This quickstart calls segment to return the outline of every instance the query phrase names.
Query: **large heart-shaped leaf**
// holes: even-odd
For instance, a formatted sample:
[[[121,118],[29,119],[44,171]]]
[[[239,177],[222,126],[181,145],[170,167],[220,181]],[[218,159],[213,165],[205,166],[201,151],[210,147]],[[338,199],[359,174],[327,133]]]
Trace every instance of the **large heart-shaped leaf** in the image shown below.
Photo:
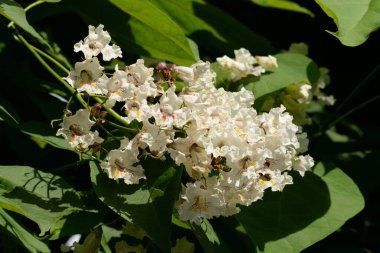
[[[357,46],[365,42],[368,38],[370,33],[376,30],[380,27],[380,1],[376,0],[354,0],[356,1],[348,0],[315,0],[327,15],[332,18],[337,26],[338,31],[334,32],[329,32],[340,40],[343,45],[350,46]]]
[[[149,56],[174,62],[181,65],[190,65],[198,60],[191,47],[191,43],[186,37],[183,31],[166,13],[148,1],[132,0],[114,0],[110,1],[104,0],[98,0],[95,5],[92,0],[82,0],[80,1],[72,0],[63,1],[80,15],[90,24],[96,26],[99,24],[104,24],[106,29],[110,34],[113,39],[121,46],[124,51],[145,56]]]
[[[253,241],[258,247],[258,252],[299,252],[335,231],[364,207],[364,200],[358,188],[352,180],[341,170],[330,165],[319,163],[315,168],[313,173],[307,173],[304,178],[295,175],[295,181],[294,185],[286,187],[284,191],[275,193],[271,192],[265,193],[264,200],[253,204],[250,207],[242,208],[242,212],[236,216]]]
[[[0,166],[0,207],[19,213],[37,223],[41,231],[41,235],[48,231],[59,219],[72,213],[83,209],[84,207],[79,195],[60,177],[49,173],[42,172],[27,166]]]
[[[255,107],[259,109],[264,101],[265,100],[265,96],[271,93],[282,89],[293,83],[303,82],[311,84],[319,78],[319,71],[317,65],[309,58],[301,54],[287,53],[276,54],[275,56],[278,62],[278,68],[273,70],[273,72],[264,75],[259,78],[258,77],[243,79],[240,81],[240,86],[252,91],[255,97]]]
[[[223,54],[232,53],[234,49],[244,47],[256,54],[266,54],[275,52],[270,41],[255,33],[243,24],[227,13],[209,4],[202,0],[183,0],[179,1],[173,0],[151,0],[164,11],[183,29],[185,33],[197,42],[202,48],[206,48],[210,52],[217,54]],[[228,24],[221,29],[221,24]]]
[[[143,163],[147,179],[145,183],[141,185],[127,185],[122,181],[117,181],[108,178],[108,175],[94,162],[90,162],[91,172],[91,177],[94,189],[99,198],[113,210],[127,220],[142,227],[147,233],[164,252],[170,252],[171,221],[173,206],[178,196],[182,169],[177,167],[173,167],[167,162],[154,161],[156,162]]]

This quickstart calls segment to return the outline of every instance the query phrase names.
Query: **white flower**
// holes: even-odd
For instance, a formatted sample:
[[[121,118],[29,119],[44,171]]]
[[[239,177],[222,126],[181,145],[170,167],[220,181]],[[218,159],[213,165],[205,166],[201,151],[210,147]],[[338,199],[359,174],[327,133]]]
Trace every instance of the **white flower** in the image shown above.
[[[216,59],[220,66],[226,70],[230,71],[230,79],[236,81],[249,75],[259,76],[266,71],[257,61],[251,54],[247,49],[242,48],[238,50],[234,50],[235,55],[235,59],[232,59],[227,56],[220,57]]]
[[[299,88],[299,93],[301,96],[302,97],[297,99],[297,101],[300,103],[306,104],[310,103],[310,102],[312,98],[312,94],[311,92],[312,86],[308,84],[302,84]]]
[[[133,90],[134,86],[127,82],[127,80],[128,76],[126,72],[118,70],[117,66],[116,64],[115,71],[112,77],[107,79],[105,82],[104,87],[106,91],[107,89],[107,94],[108,98],[107,103],[108,106],[113,106],[116,102],[125,101],[133,97]]]
[[[268,56],[255,56],[255,60],[256,59],[258,64],[260,65],[265,69],[273,69],[278,67],[277,60],[276,58],[270,55]]]
[[[130,65],[125,68],[125,72],[127,73],[129,77],[128,81],[138,86],[144,83],[149,83],[153,82],[153,75],[154,69],[152,68],[147,68],[144,64],[144,60],[142,59],[138,59],[135,64]]]
[[[91,57],[96,56],[102,52],[104,61],[108,61],[114,58],[122,57],[122,53],[120,47],[113,45],[112,46],[108,45],[111,41],[111,37],[107,31],[103,31],[104,25],[100,25],[96,28],[90,25],[89,28],[89,35],[82,42],[82,40],[74,45],[74,52],[82,51],[86,59],[90,59]]]
[[[160,127],[152,124],[148,121],[144,121],[143,127],[138,135],[136,135],[135,140],[136,138],[141,148],[146,148],[146,146],[149,146],[150,153],[154,153],[154,155],[159,156],[164,153],[167,149],[166,145],[172,142],[172,138],[174,137],[174,134],[167,133],[164,131],[160,129]]]
[[[140,179],[145,179],[144,170],[141,165],[134,165],[139,161],[137,157],[138,153],[138,148],[134,145],[129,145],[123,149],[119,149],[111,150],[108,154],[105,161],[100,166],[107,171],[110,178],[117,180],[118,179],[123,179],[126,184],[138,184]]]
[[[310,170],[314,165],[314,161],[312,157],[308,155],[304,156],[301,155],[297,157],[294,160],[293,168],[300,173],[301,176],[304,176],[305,172],[306,171]]]
[[[105,92],[101,85],[102,81],[101,79],[104,68],[100,65],[98,60],[95,56],[94,58],[87,59],[82,62],[76,62],[74,70],[70,72],[68,77],[64,78],[68,83],[79,91],[79,92],[84,91],[90,94],[104,94]]]
[[[216,180],[208,180],[206,185],[202,185],[201,181],[197,181],[194,183],[187,183],[185,188],[182,193],[180,198],[182,201],[180,204],[178,212],[181,219],[184,220],[188,220],[197,224],[199,224],[203,218],[210,218],[215,217],[220,215],[222,210],[225,205],[222,198],[220,198],[218,188],[214,185],[217,183]]]
[[[178,77],[185,81],[189,85],[190,90],[194,91],[202,89],[215,89],[214,85],[216,74],[211,69],[210,63],[208,62],[199,61],[189,67],[177,66],[174,67],[174,71],[177,73]]]
[[[97,131],[94,132],[90,131],[91,127],[95,122],[91,121],[89,118],[90,115],[88,111],[83,109],[79,109],[75,114],[75,115],[63,118],[63,122],[61,124],[62,128],[57,131],[57,136],[62,135],[69,143],[72,148],[78,147],[83,149],[87,148],[95,143],[101,143],[104,139],[100,138]]]
[[[133,99],[128,99],[123,107],[124,108],[127,115],[127,117],[121,117],[128,123],[135,119],[140,122],[148,120],[152,115],[152,111],[151,107],[147,105],[147,101],[143,99],[141,103],[137,100]]]

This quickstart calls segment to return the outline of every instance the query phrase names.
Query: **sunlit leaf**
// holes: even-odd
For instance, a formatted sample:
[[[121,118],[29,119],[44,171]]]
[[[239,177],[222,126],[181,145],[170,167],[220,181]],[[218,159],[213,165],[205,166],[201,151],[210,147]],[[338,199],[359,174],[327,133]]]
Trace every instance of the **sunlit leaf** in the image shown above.
[[[357,46],[365,42],[368,38],[370,33],[377,30],[380,26],[380,1],[376,0],[338,0],[340,1],[332,0],[315,0],[326,14],[333,19],[338,29],[336,32],[329,32],[340,40],[343,45],[350,46]]]
[[[281,9],[291,11],[307,14],[311,16],[312,17],[314,17],[314,15],[311,11],[304,7],[303,7],[296,3],[291,1],[283,0],[249,0],[252,2],[256,4],[264,7],[268,7]]]
[[[208,220],[204,219],[199,225],[193,224],[191,224],[191,227],[194,233],[202,247],[205,253],[227,253],[231,252],[228,248],[227,246],[218,235]]]
[[[349,219],[358,213],[364,206],[364,200],[362,195],[353,181],[343,171],[330,165],[319,163],[315,168],[313,173],[307,173],[304,178],[295,175],[295,181],[294,185],[286,187],[284,191],[275,193],[271,192],[266,193],[263,200],[257,202],[246,208],[242,208],[242,212],[237,215],[237,217],[252,240],[257,246],[259,252],[299,252],[304,249],[329,235],[335,231]]]
[[[32,220],[37,223],[41,231],[41,235],[48,231],[58,220],[67,215],[80,210],[84,207],[79,195],[64,181],[59,177],[48,173],[42,172],[30,167],[24,166],[0,166],[0,205],[1,207],[18,213]]]
[[[37,239],[25,229],[18,223],[7,213],[0,207],[0,226],[2,227],[18,239],[29,252],[34,253],[40,253],[51,252],[46,244],[41,241]]]
[[[104,24],[105,28],[116,42],[121,46],[124,51],[143,56],[149,56],[160,59],[171,61],[177,64],[184,65],[189,65],[197,61],[197,57],[194,53],[182,29],[163,11],[148,1],[132,0],[115,1],[100,0],[95,4],[89,0],[83,0],[79,1],[73,0],[67,0],[63,2],[67,4],[90,24],[96,26],[99,24]],[[88,35],[84,33],[83,38]],[[99,12],[99,10],[108,10],[104,11]]]
[[[212,52],[225,54],[239,48],[244,47],[258,54],[267,54],[275,51],[270,41],[259,35],[254,32],[226,12],[211,5],[202,0],[183,0],[179,1],[173,0],[153,0],[152,2],[158,6],[164,11],[183,29],[185,33],[196,41],[200,46]],[[226,24],[221,30],[221,24]]]

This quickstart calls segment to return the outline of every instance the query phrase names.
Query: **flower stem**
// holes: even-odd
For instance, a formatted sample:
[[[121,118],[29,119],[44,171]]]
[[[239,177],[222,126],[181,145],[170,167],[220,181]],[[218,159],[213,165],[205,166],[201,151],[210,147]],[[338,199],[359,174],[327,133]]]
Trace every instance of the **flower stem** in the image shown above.
[[[351,114],[358,110],[375,101],[378,99],[380,99],[380,95],[378,95],[366,101],[352,109],[347,112],[343,114],[339,117],[333,121],[329,124],[327,129],[331,128],[333,126]]]
[[[377,75],[380,71],[380,63],[375,66],[375,68],[355,87],[352,91],[340,104],[331,115],[326,122],[326,123],[322,129],[322,131],[328,130],[329,126],[336,124],[342,117],[338,117],[339,120],[334,120],[335,117],[336,119],[337,114],[340,113],[347,103],[351,101],[352,99],[359,91],[362,88]],[[361,107],[361,105],[349,111],[349,114],[354,111],[359,107]],[[368,103],[362,103],[365,105]],[[345,115],[343,118],[346,117]]]
[[[129,126],[129,124],[116,112],[112,109],[105,105],[102,100],[98,97],[93,97],[93,99],[99,103],[101,103],[103,108],[114,118],[121,123],[126,126]],[[124,127],[125,130],[128,129],[132,130],[132,128],[126,128]],[[134,131],[132,132],[137,132],[137,130],[133,129]]]
[[[33,46],[28,43],[22,35],[18,34],[17,37],[30,51],[36,58],[52,75],[62,84],[73,94],[77,91],[61,78],[61,76],[56,73],[42,58],[34,49]],[[77,92],[76,97],[78,100],[85,108],[89,110],[89,106],[88,105],[83,99],[80,94],[79,95]]]
[[[116,128],[130,132],[135,133],[137,133],[139,130],[132,128],[127,127],[119,125],[110,121],[106,121],[106,123]]]
[[[59,62],[48,54],[43,51],[32,45],[31,46],[36,52],[45,57],[45,58],[49,60],[62,70],[67,74],[69,74],[70,71],[64,66]]]

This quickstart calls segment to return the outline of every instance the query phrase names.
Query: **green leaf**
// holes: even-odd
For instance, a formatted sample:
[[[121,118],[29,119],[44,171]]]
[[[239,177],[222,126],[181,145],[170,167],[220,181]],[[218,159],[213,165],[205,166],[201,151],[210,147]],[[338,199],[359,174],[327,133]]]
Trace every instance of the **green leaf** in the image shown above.
[[[249,207],[243,208],[237,217],[252,240],[258,247],[258,252],[299,252],[334,232],[348,220],[364,208],[364,200],[359,190],[353,181],[341,170],[333,166],[320,163],[315,168],[313,173],[306,173],[305,177],[301,178],[297,173],[294,176],[295,185],[287,186],[283,192],[266,192],[263,200],[253,204]]]
[[[58,221],[51,227],[49,236],[49,240],[55,240],[67,236],[80,233],[84,233],[89,231],[101,223],[103,217],[103,213],[99,213],[87,211],[79,211],[81,212],[76,212],[64,217]],[[80,226],[77,225],[80,224]]]
[[[189,36],[200,45],[201,48],[206,48],[208,52],[213,52],[219,54],[233,53],[233,50],[244,47],[256,54],[266,54],[275,52],[270,41],[255,33],[246,26],[227,13],[209,4],[202,0],[152,0],[152,2],[158,6],[178,24],[183,29],[187,36]],[[226,24],[221,30],[221,24]]]
[[[357,46],[365,42],[368,38],[370,33],[376,30],[380,27],[380,1],[376,0],[342,0],[338,1],[334,0],[315,0],[329,17],[333,19],[339,30],[335,32],[327,31],[339,39],[341,43],[347,46]]]
[[[209,253],[226,253],[231,252],[228,248],[226,244],[222,241],[214,230],[212,226],[209,221],[205,219],[198,225],[194,224],[190,224],[191,228],[196,236],[204,251],[204,252]]]
[[[59,219],[83,208],[83,204],[78,195],[68,184],[59,177],[48,173],[42,172],[30,167],[24,166],[0,166],[0,206],[8,210],[16,212],[32,220],[37,223],[41,231],[41,235],[48,231]]]
[[[31,25],[27,21],[25,12],[21,5],[20,5],[16,2],[12,0],[1,0],[0,3],[0,15],[2,15],[8,19],[9,20],[13,22],[21,28],[39,41],[43,44],[48,46],[48,45],[44,40]]]
[[[163,252],[170,252],[170,246],[171,222],[173,206],[178,197],[179,188],[182,169],[175,167],[171,167],[172,164],[165,163],[148,158],[149,162],[143,160],[142,164],[144,168],[147,179],[143,184],[135,185],[127,185],[121,180],[117,180],[109,179],[107,174],[94,162],[90,162],[91,174],[94,189],[100,200],[106,204],[113,210],[127,220],[143,228],[147,233],[155,242]]]
[[[111,0],[112,3],[135,19],[136,27],[144,28],[148,29],[145,31],[141,29],[137,30],[136,33],[145,40],[152,36],[147,37],[149,31],[153,31],[157,37],[155,37],[150,46],[165,52],[165,54],[170,53],[183,56],[183,59],[177,59],[176,62],[186,62],[186,64],[193,64],[197,59],[196,55],[194,55],[192,50],[182,29],[164,12],[148,1],[132,0]],[[134,27],[131,25],[132,33],[134,33]]]
[[[271,93],[282,89],[293,83],[303,82],[311,84],[319,79],[319,70],[315,63],[309,58],[301,54],[285,53],[275,55],[278,63],[278,68],[273,70],[273,72],[264,75],[259,78],[255,77],[249,77],[239,81],[240,87],[244,87],[254,93],[255,99],[254,107],[260,109],[265,100],[265,96]]]
[[[20,240],[23,245],[29,252],[34,253],[41,253],[50,252],[50,251],[46,244],[45,244],[41,241],[37,239],[32,235],[18,223],[8,214],[0,207],[0,227],[1,227],[6,230],[18,239]]]
[[[103,24],[112,37],[122,49],[135,55],[150,56],[159,59],[168,60],[180,65],[190,65],[197,61],[197,57],[193,52],[188,40],[180,27],[164,12],[148,1],[132,0],[116,0],[111,2],[106,0],[98,0],[96,4],[89,0],[83,0],[79,1],[73,0],[67,0],[62,3],[67,4],[90,24],[96,26],[99,24]],[[88,35],[84,33],[83,38]],[[106,11],[98,11],[100,10],[108,10]]]
[[[55,131],[48,125],[44,123],[35,121],[31,121],[25,123],[21,125],[20,129],[22,132],[31,136],[47,143],[53,146],[54,147],[61,149],[72,150],[72,148],[71,148],[66,140],[60,137],[55,136]]]
[[[9,125],[13,127],[17,128],[20,122],[20,118],[16,111],[11,104],[7,101],[1,98],[0,99],[0,121],[4,121]]]
[[[311,11],[304,7],[303,7],[296,3],[291,1],[283,0],[249,0],[252,2],[260,6],[267,7],[276,8],[291,11],[307,14],[311,16],[312,17],[314,17],[314,15]]]

